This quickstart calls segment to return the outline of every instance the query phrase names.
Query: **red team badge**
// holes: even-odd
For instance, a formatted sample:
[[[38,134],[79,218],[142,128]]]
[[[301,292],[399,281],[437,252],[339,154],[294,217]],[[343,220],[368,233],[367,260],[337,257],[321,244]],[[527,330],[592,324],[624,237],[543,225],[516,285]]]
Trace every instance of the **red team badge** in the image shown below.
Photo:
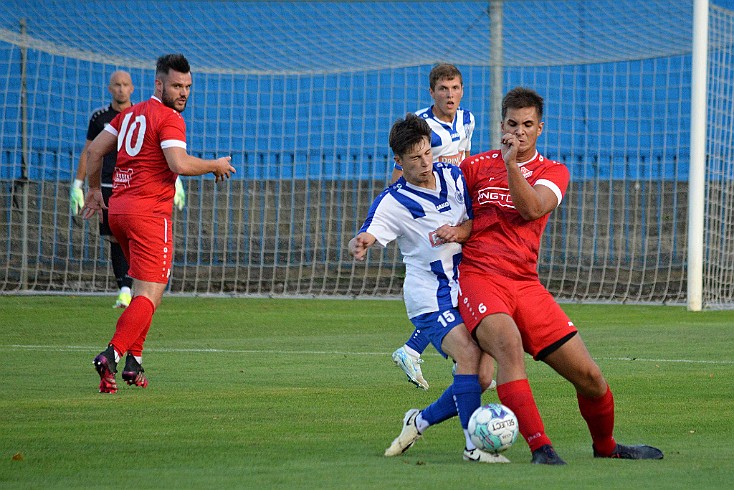
[[[431,231],[428,236],[430,244],[434,248],[438,247],[446,243],[443,239],[437,236],[436,231]]]

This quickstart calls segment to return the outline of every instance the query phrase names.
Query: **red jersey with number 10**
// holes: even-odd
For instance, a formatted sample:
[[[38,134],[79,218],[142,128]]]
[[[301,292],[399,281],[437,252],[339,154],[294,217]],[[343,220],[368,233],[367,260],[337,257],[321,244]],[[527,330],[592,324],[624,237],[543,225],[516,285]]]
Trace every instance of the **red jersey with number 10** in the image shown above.
[[[170,170],[162,149],[173,147],[186,148],[186,125],[180,113],[165,105],[155,96],[142,103],[134,105],[116,116],[105,129],[117,137],[117,161],[113,179],[113,194],[109,202],[109,214],[128,214],[171,217],[177,174]]]
[[[463,246],[463,256],[460,265],[460,273],[482,273],[499,274],[511,279],[538,279],[537,263],[541,237],[549,218],[550,213],[538,219],[530,221],[525,220],[514,207],[510,193],[505,165],[500,149],[470,156],[462,162],[461,169],[464,174],[472,201],[474,216],[472,231],[469,239]],[[559,206],[569,183],[569,172],[566,166],[558,162],[546,159],[536,151],[534,158],[520,165],[522,173],[531,186],[545,185],[555,193]]]

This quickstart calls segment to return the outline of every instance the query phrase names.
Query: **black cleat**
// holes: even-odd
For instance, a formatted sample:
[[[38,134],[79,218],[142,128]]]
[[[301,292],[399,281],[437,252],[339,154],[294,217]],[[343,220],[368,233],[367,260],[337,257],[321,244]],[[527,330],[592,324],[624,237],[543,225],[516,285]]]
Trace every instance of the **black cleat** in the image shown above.
[[[532,458],[531,463],[534,464],[563,465],[567,463],[559,457],[552,445],[544,445],[532,452]]]
[[[144,374],[144,370],[141,364],[138,363],[134,356],[128,354],[126,357],[125,367],[122,373],[123,380],[130,386],[134,385],[139,387],[146,388],[148,384],[148,381]]]
[[[100,378],[99,393],[117,393],[117,386],[115,378],[117,364],[115,361],[115,354],[113,346],[109,345],[107,349],[96,356],[93,361],[93,364]]]
[[[636,460],[649,459],[663,459],[663,452],[660,450],[654,447],[646,445],[640,445],[630,446],[617,444],[611,455],[606,456],[598,453],[595,448],[593,449],[594,457],[597,458],[605,458],[628,459]]]

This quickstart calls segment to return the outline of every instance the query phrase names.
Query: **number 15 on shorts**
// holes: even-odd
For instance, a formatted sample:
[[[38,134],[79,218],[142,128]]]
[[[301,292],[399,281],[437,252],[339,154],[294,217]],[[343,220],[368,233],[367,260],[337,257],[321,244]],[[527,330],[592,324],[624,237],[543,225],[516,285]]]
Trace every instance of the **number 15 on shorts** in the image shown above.
[[[443,328],[449,328],[464,322],[463,321],[457,308],[451,308],[438,313],[436,320]]]

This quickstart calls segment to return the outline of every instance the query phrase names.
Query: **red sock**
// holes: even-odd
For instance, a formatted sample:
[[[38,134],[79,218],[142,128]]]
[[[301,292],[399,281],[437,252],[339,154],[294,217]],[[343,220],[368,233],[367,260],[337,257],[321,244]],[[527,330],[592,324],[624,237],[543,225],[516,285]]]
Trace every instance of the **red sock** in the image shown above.
[[[591,435],[594,447],[599,454],[606,456],[611,455],[616,446],[616,442],[613,436],[614,420],[614,401],[612,393],[608,386],[606,393],[600,397],[594,399],[585,397],[577,393],[578,404],[582,416],[586,422]]]
[[[497,386],[497,393],[501,403],[514,412],[518,420],[520,432],[527,442],[532,452],[544,445],[552,443],[544,431],[544,426],[533,396],[529,383],[526,378],[506,383]]]
[[[141,296],[135,296],[118,320],[115,333],[110,342],[121,355],[128,351],[135,343],[145,331],[149,328],[155,308],[153,304],[147,297]]]
[[[139,336],[135,341],[130,347],[128,351],[131,355],[136,356],[142,356],[143,346],[152,321],[143,329],[143,330]]]

